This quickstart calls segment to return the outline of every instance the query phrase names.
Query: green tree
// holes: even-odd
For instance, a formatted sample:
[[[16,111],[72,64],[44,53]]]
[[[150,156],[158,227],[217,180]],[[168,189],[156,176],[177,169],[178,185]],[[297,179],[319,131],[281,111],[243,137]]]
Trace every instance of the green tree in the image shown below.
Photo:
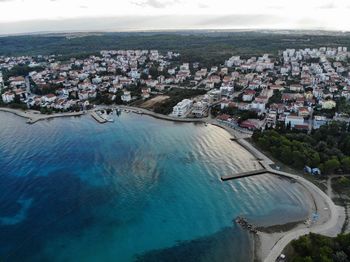
[[[350,170],[350,157],[346,157],[342,159],[341,162],[342,169],[347,172],[349,172]]]
[[[345,262],[349,261],[348,258],[348,257],[344,251],[337,251],[333,256],[334,261],[337,262]]]
[[[340,168],[340,163],[337,159],[333,158],[334,159],[327,160],[324,164],[324,172],[327,174],[329,174],[333,172],[337,169]]]
[[[281,156],[280,154],[281,160],[282,162],[286,164],[292,164],[293,162],[293,154],[290,148],[286,146],[283,146],[281,150]]]

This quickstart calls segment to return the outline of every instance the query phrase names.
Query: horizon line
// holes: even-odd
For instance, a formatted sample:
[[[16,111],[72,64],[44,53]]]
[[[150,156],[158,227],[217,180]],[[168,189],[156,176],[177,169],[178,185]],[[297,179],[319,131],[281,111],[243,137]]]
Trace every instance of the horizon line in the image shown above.
[[[0,34],[0,37],[26,36],[44,35],[55,34],[53,35],[66,34],[77,34],[81,33],[90,34],[96,34],[119,33],[170,33],[185,32],[196,31],[219,32],[237,33],[240,32],[258,32],[256,33],[273,32],[279,33],[288,32],[313,32],[328,33],[330,34],[335,33],[346,34],[350,33],[350,30],[343,30],[321,29],[323,28],[315,29],[282,29],[260,28],[224,28],[226,29],[218,28],[181,28],[147,29],[135,29],[129,28],[131,29],[102,30],[67,30],[33,31],[24,32],[20,33],[16,33]]]

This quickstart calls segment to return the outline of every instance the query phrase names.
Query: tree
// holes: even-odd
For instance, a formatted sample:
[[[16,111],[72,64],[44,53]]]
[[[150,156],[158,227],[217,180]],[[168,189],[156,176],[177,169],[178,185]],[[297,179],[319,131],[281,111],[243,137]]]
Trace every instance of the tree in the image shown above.
[[[343,158],[341,162],[342,168],[344,171],[349,172],[350,170],[350,157],[347,157]]]
[[[293,154],[290,148],[286,146],[283,146],[281,150],[281,161],[286,164],[292,164],[293,160]]]
[[[324,172],[327,174],[329,174],[333,172],[337,169],[340,168],[340,163],[337,159],[333,158],[334,159],[327,160],[324,164]]]
[[[309,165],[313,167],[318,167],[320,163],[320,157],[318,153],[316,152],[312,154],[309,161],[308,162]]]
[[[333,256],[333,260],[336,262],[345,262],[349,261],[348,258],[348,257],[344,251],[337,251]]]
[[[302,236],[296,241],[297,240],[292,241],[292,245],[296,252],[301,255],[304,256],[306,256],[311,253],[312,247],[312,243],[310,237],[306,236]]]

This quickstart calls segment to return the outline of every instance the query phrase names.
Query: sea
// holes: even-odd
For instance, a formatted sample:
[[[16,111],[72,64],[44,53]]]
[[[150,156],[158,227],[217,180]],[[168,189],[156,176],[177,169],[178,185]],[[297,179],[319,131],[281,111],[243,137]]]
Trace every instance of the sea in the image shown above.
[[[238,216],[243,216],[256,225],[265,226],[277,225],[303,220],[308,214],[308,207],[305,201],[306,195],[299,184],[268,174],[224,182],[220,180],[220,176],[258,169],[259,165],[253,156],[235,142],[230,140],[231,136],[223,129],[210,125],[164,121],[147,116],[123,112],[113,123],[99,124],[90,116],[59,118],[38,122],[32,125],[27,124],[25,119],[8,113],[0,112],[0,261],[51,261],[55,262],[140,261],[252,261],[254,257],[254,237],[233,221]]]

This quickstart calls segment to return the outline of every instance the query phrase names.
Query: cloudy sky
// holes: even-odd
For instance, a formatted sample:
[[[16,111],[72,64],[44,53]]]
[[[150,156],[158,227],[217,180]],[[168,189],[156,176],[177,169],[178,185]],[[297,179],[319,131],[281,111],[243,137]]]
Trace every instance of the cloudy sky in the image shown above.
[[[0,34],[9,34],[31,32],[54,31],[117,31],[140,30],[187,29],[316,29],[350,31],[350,0],[344,0],[217,0],[0,0]]]

